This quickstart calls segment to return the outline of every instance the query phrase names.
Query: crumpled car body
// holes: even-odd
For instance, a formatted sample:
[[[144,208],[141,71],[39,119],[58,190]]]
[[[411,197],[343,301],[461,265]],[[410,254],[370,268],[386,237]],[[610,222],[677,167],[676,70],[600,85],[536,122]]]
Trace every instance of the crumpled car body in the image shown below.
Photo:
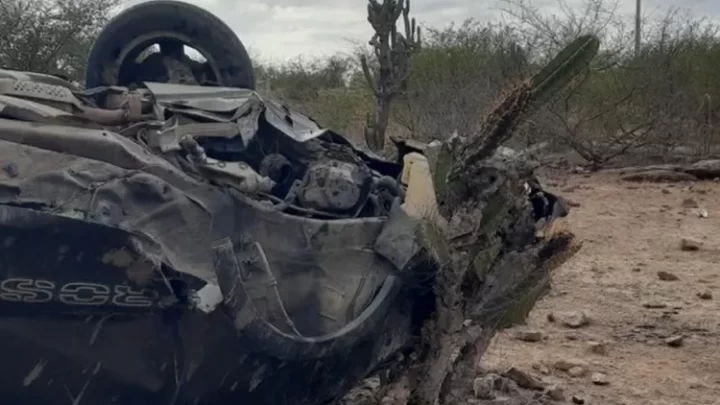
[[[318,405],[335,402],[363,377],[400,359],[417,341],[423,323],[434,310],[433,276],[443,262],[442,254],[423,241],[423,232],[446,226],[438,217],[431,170],[422,145],[411,142],[399,143],[398,160],[390,161],[363,150],[304,115],[253,91],[254,79],[246,52],[230,29],[204,10],[179,2],[159,0],[142,3],[115,18],[97,40],[88,61],[87,89],[51,75],[0,69],[0,336],[6,366],[0,385],[2,400],[14,404],[132,405],[231,404]],[[135,55],[155,38],[145,32],[176,28],[175,37],[222,55],[183,75],[177,74],[177,43],[169,43],[155,59],[134,64],[113,55]],[[567,215],[554,197],[535,183],[526,185],[535,220],[546,228],[555,217]],[[179,84],[197,73],[213,85]],[[124,41],[138,45],[126,50]]]
[[[415,253],[401,227],[411,219],[398,207],[404,196],[397,178],[402,167],[356,149],[343,137],[319,127],[314,121],[250,90],[152,83],[132,92],[122,88],[79,90],[68,84],[43,82],[17,72],[0,71],[0,237],[3,252],[0,285],[2,351],[10,369],[0,381],[0,392],[10,402],[20,404],[54,403],[59,397],[78,404],[187,404],[266,403],[319,404],[335,398],[410,341],[414,295],[404,287],[407,258]],[[86,100],[102,93],[106,104],[101,109]]]

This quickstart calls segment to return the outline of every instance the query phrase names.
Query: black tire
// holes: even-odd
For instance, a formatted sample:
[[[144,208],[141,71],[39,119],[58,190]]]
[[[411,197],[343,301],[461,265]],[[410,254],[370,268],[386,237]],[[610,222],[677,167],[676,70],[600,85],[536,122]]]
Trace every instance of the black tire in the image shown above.
[[[177,33],[188,39],[187,45],[200,50],[209,61],[212,57],[218,72],[217,82],[222,86],[255,89],[255,82],[252,63],[245,47],[233,31],[215,15],[199,7],[179,1],[156,0],[139,4],[129,8],[118,15],[107,24],[93,45],[88,59],[86,77],[86,88],[113,85],[117,85],[118,73],[121,69],[119,58],[127,45],[139,38],[167,32]]]

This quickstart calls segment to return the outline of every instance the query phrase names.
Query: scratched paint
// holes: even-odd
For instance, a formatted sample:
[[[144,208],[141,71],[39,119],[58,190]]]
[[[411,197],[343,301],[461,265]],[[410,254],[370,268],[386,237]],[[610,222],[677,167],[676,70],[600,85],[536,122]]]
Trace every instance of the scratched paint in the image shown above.
[[[265,376],[265,373],[267,366],[266,364],[263,364],[254,372],[251,379],[249,388],[249,392],[251,392],[256,389],[258,385],[262,382]]]
[[[47,363],[45,360],[40,360],[35,366],[26,376],[23,381],[23,387],[27,387],[40,377]]]

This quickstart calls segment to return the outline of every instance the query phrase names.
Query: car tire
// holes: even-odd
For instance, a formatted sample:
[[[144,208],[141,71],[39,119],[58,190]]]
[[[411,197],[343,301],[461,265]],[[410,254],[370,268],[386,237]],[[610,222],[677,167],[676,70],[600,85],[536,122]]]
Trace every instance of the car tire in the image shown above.
[[[118,85],[118,76],[121,70],[122,56],[129,44],[141,38],[161,37],[167,33],[180,36],[187,45],[200,51],[210,62],[211,58],[217,69],[217,81],[220,86],[255,89],[255,82],[252,63],[245,47],[233,31],[215,15],[197,6],[178,1],[156,0],[135,5],[122,12],[111,20],[102,31],[93,45],[88,58],[85,88]]]

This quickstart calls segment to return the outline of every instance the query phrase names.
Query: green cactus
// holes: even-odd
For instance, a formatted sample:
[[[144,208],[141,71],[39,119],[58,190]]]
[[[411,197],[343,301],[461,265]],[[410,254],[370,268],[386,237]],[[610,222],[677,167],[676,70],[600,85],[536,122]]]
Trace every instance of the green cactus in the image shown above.
[[[362,71],[370,90],[376,99],[372,114],[368,114],[365,127],[365,138],[370,149],[376,152],[382,150],[385,144],[385,134],[389,121],[391,103],[396,96],[405,90],[410,70],[410,61],[413,54],[421,47],[421,29],[417,27],[415,19],[409,17],[410,7],[410,0],[369,0],[368,9],[368,21],[372,26],[374,34],[369,43],[373,49],[379,68],[376,75],[371,69],[367,59],[364,55],[360,57]],[[402,16],[405,30],[403,34],[398,32],[397,21]]]
[[[584,35],[575,40],[558,53],[552,60],[527,82],[523,83],[517,87],[501,100],[500,104],[488,115],[482,127],[480,135],[462,147],[456,154],[458,163],[451,172],[449,176],[458,175],[470,166],[480,160],[491,156],[500,144],[508,140],[517,126],[528,113],[534,111],[568,84],[579,73],[588,66],[599,50],[599,39],[593,35]]]
[[[531,83],[533,90],[533,105],[541,105],[567,85],[574,77],[587,67],[598,52],[600,43],[597,37],[590,35],[585,35],[580,37],[567,46],[540,71],[532,78]]]

